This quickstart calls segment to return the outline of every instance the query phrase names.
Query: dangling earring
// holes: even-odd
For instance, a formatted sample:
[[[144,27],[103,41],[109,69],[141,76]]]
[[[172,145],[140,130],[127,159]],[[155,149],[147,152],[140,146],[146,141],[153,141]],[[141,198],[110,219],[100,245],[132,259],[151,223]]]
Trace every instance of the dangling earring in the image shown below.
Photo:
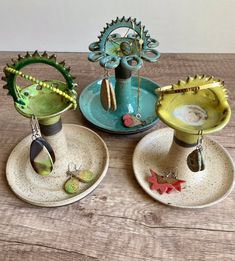
[[[160,194],[167,193],[169,194],[170,193],[174,190],[181,192],[183,187],[181,186],[186,182],[183,180],[179,180],[175,171],[171,171],[166,175],[162,176],[160,175],[156,172],[151,169],[150,170],[151,176],[148,177],[148,181],[151,185],[151,190],[155,190],[159,192]]]
[[[117,109],[116,96],[111,82],[109,79],[109,75],[108,70],[105,70],[105,74],[101,84],[100,97],[101,103],[104,109],[108,111],[109,110],[115,111]]]
[[[41,135],[40,130],[37,119],[34,115],[31,119],[32,137],[32,142],[30,148],[30,161],[32,166],[36,173],[41,174],[39,175],[45,176],[49,175],[52,171],[53,169],[53,165],[55,161],[55,155],[53,150],[51,146]]]
[[[198,134],[198,137],[196,149],[189,154],[187,158],[187,164],[190,170],[194,172],[203,171],[205,168],[204,156],[202,144],[203,138],[202,134],[202,130],[200,130]]]
[[[128,113],[122,116],[123,125],[128,128],[136,127],[137,126],[142,126],[146,125],[150,123],[154,120],[154,117],[148,117],[147,119],[143,120],[140,118],[142,117],[140,111],[140,104],[141,86],[141,81],[140,72],[138,69],[138,79],[137,98],[137,103],[136,114],[132,114]],[[143,41],[142,37],[143,31],[143,27],[141,27],[141,29],[140,38],[138,42],[136,37],[136,40],[135,38],[136,46],[139,46],[139,56],[141,56]],[[133,20],[132,22],[132,26],[134,31],[135,31],[135,25]]]
[[[64,191],[69,194],[73,194],[78,192],[79,188],[79,181],[76,175],[79,171],[80,166],[77,170],[75,163],[71,162],[68,165],[68,169],[66,173],[69,177],[64,184]]]
[[[128,128],[130,128],[138,126],[143,126],[151,123],[154,119],[154,117],[149,117],[144,120],[140,119],[142,118],[142,116],[140,112],[140,95],[141,89],[140,82],[141,80],[139,70],[138,73],[138,81],[137,98],[137,103],[136,114],[132,114],[128,113],[122,116],[123,125]]]
[[[80,182],[84,183],[88,183],[92,182],[95,177],[92,171],[84,169],[85,170],[80,170],[81,164],[80,165],[78,169],[76,165],[76,164],[72,162],[71,161],[68,165],[68,169],[66,173],[69,178],[65,181],[64,186],[64,191],[69,194],[74,194],[78,192],[79,191],[80,183]]]

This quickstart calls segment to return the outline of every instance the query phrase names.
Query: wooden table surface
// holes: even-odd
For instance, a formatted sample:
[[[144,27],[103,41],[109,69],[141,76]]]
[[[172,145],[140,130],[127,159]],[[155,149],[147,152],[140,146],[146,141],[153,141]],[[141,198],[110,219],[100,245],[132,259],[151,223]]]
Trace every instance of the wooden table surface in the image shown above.
[[[20,140],[30,133],[29,121],[17,113],[14,108],[12,98],[6,95],[6,90],[1,89],[4,82],[0,81],[0,173],[1,177],[0,188],[0,260],[111,260],[215,260],[235,260],[235,190],[224,201],[212,207],[203,209],[180,209],[168,207],[155,201],[142,190],[135,179],[132,168],[132,155],[137,142],[148,133],[164,126],[161,122],[150,130],[139,134],[123,136],[110,134],[97,130],[96,131],[104,140],[109,148],[110,158],[110,165],[106,176],[103,181],[94,192],[79,202],[67,206],[56,208],[42,208],[30,205],[17,198],[9,188],[5,176],[6,162],[11,151]],[[154,64],[145,63],[140,75],[149,77],[161,85],[172,83],[191,75],[200,74],[213,75],[224,80],[229,91],[230,103],[233,111],[235,111],[235,54],[163,54],[158,63]],[[103,72],[98,63],[87,62],[87,54],[75,53],[57,53],[58,60],[65,59],[72,68],[72,72],[77,78],[79,84],[78,93],[91,82],[102,76]],[[235,160],[235,122],[234,117],[223,131],[216,133],[213,137],[225,147]],[[79,109],[62,114],[63,122],[79,124],[94,129],[82,116]],[[30,67],[30,71],[43,79],[57,76],[53,70],[48,70],[43,66]],[[16,57],[18,53],[6,52],[0,52],[0,77],[4,65],[10,62],[10,58]]]

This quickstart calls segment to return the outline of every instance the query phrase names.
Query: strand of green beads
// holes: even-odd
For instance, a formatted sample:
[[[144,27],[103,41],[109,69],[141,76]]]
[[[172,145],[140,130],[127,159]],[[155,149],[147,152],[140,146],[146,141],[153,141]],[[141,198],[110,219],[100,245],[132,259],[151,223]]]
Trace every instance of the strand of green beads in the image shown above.
[[[8,68],[4,69],[11,73],[15,74],[22,77],[27,80],[31,80],[30,81],[37,84],[42,87],[47,88],[60,95],[72,102],[73,104],[74,110],[77,106],[77,103],[75,98],[71,97],[71,96],[64,92],[59,89],[52,86],[51,85],[37,79],[29,75],[27,75],[20,71],[14,69],[10,67],[6,67]]]

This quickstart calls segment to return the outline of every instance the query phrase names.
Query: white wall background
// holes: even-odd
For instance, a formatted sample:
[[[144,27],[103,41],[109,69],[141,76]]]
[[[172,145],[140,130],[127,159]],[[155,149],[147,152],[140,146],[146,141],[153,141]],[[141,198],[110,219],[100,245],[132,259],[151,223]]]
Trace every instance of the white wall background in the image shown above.
[[[30,50],[67,51],[88,51],[88,45],[92,42],[97,41],[97,36],[105,24],[118,16],[122,17],[122,15],[135,17],[143,23],[149,30],[152,37],[157,39],[160,43],[159,48],[160,52],[224,52],[235,52],[235,0],[0,0],[0,51],[21,51]]]

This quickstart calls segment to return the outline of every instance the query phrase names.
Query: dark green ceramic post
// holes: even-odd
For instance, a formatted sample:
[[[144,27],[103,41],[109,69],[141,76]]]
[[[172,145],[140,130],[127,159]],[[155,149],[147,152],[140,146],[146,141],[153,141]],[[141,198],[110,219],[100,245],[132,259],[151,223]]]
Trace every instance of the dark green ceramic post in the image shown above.
[[[135,111],[136,107],[136,100],[133,95],[133,93],[131,81],[131,71],[123,67],[121,63],[120,63],[118,67],[115,68],[115,74],[116,80],[115,87],[115,91],[117,102],[117,112],[121,115],[123,115],[127,113],[132,113]]]

